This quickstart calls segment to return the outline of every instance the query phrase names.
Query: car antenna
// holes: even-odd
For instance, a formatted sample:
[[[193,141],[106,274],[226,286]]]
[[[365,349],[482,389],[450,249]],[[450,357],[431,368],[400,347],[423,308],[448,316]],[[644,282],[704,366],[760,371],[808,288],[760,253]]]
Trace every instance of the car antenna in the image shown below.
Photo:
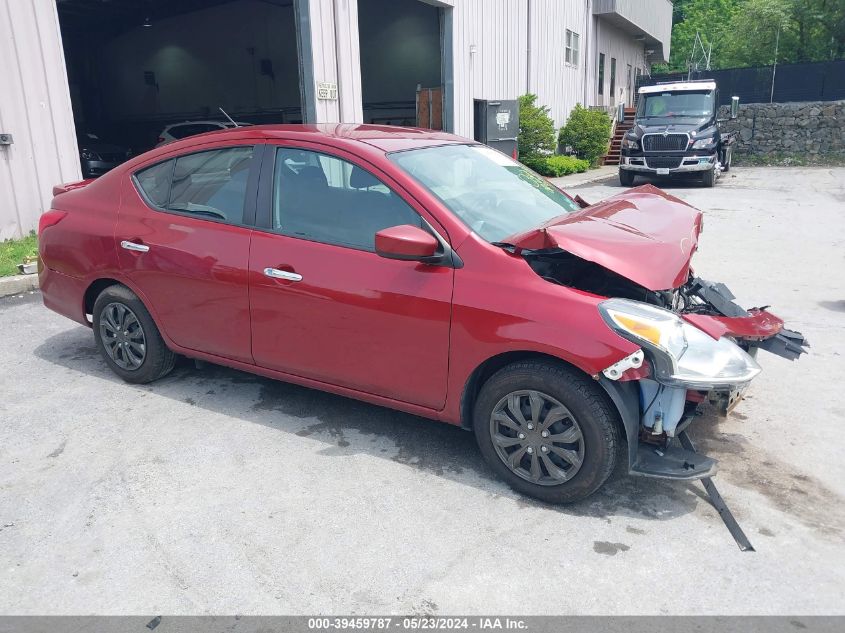
[[[240,125],[231,118],[228,114],[222,107],[218,107],[218,108],[222,114],[223,113],[226,118],[232,123],[234,127],[240,127]]]

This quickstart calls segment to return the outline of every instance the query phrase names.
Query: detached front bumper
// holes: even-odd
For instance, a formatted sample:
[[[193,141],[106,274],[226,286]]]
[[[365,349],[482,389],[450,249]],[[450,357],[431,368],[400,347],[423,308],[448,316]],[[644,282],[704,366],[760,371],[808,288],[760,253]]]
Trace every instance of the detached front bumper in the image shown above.
[[[667,156],[657,155],[649,156],[641,155],[639,156],[622,156],[620,164],[620,170],[657,175],[671,175],[677,173],[689,173],[710,171],[715,168],[717,162],[716,155]]]

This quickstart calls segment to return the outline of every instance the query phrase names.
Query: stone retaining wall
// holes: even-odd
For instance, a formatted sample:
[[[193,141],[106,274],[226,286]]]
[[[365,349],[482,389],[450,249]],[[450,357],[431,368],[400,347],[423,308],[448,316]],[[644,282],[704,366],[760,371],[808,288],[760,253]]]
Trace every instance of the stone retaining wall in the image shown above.
[[[776,103],[740,104],[738,118],[722,124],[725,131],[736,131],[738,144],[735,151],[739,154],[761,154],[766,155],[789,154],[804,154],[815,155],[836,154],[845,155],[845,101],[830,102]],[[729,107],[724,106],[720,109],[719,118],[729,116]]]

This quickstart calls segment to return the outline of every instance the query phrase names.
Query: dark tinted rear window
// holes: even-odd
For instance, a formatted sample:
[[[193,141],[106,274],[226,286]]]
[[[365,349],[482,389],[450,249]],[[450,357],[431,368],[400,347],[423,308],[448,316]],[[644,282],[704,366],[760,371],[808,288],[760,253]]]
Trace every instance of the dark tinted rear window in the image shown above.
[[[174,160],[170,160],[153,166],[136,173],[135,176],[139,186],[143,192],[152,203],[157,206],[162,207],[166,205],[168,199]]]
[[[250,168],[253,156],[253,147],[234,147],[209,151],[177,157],[174,173],[167,209],[223,220],[235,224],[242,224],[244,205]]]

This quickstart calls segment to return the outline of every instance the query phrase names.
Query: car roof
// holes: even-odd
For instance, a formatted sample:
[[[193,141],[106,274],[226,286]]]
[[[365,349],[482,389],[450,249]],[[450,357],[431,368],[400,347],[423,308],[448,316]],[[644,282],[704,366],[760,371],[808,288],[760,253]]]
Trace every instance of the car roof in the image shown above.
[[[200,139],[238,140],[242,138],[293,139],[326,143],[340,146],[352,144],[366,144],[386,152],[398,151],[438,145],[459,143],[464,144],[477,142],[458,136],[443,132],[420,128],[362,124],[272,124],[268,125],[253,125],[245,127],[223,129],[189,137],[183,141]]]

